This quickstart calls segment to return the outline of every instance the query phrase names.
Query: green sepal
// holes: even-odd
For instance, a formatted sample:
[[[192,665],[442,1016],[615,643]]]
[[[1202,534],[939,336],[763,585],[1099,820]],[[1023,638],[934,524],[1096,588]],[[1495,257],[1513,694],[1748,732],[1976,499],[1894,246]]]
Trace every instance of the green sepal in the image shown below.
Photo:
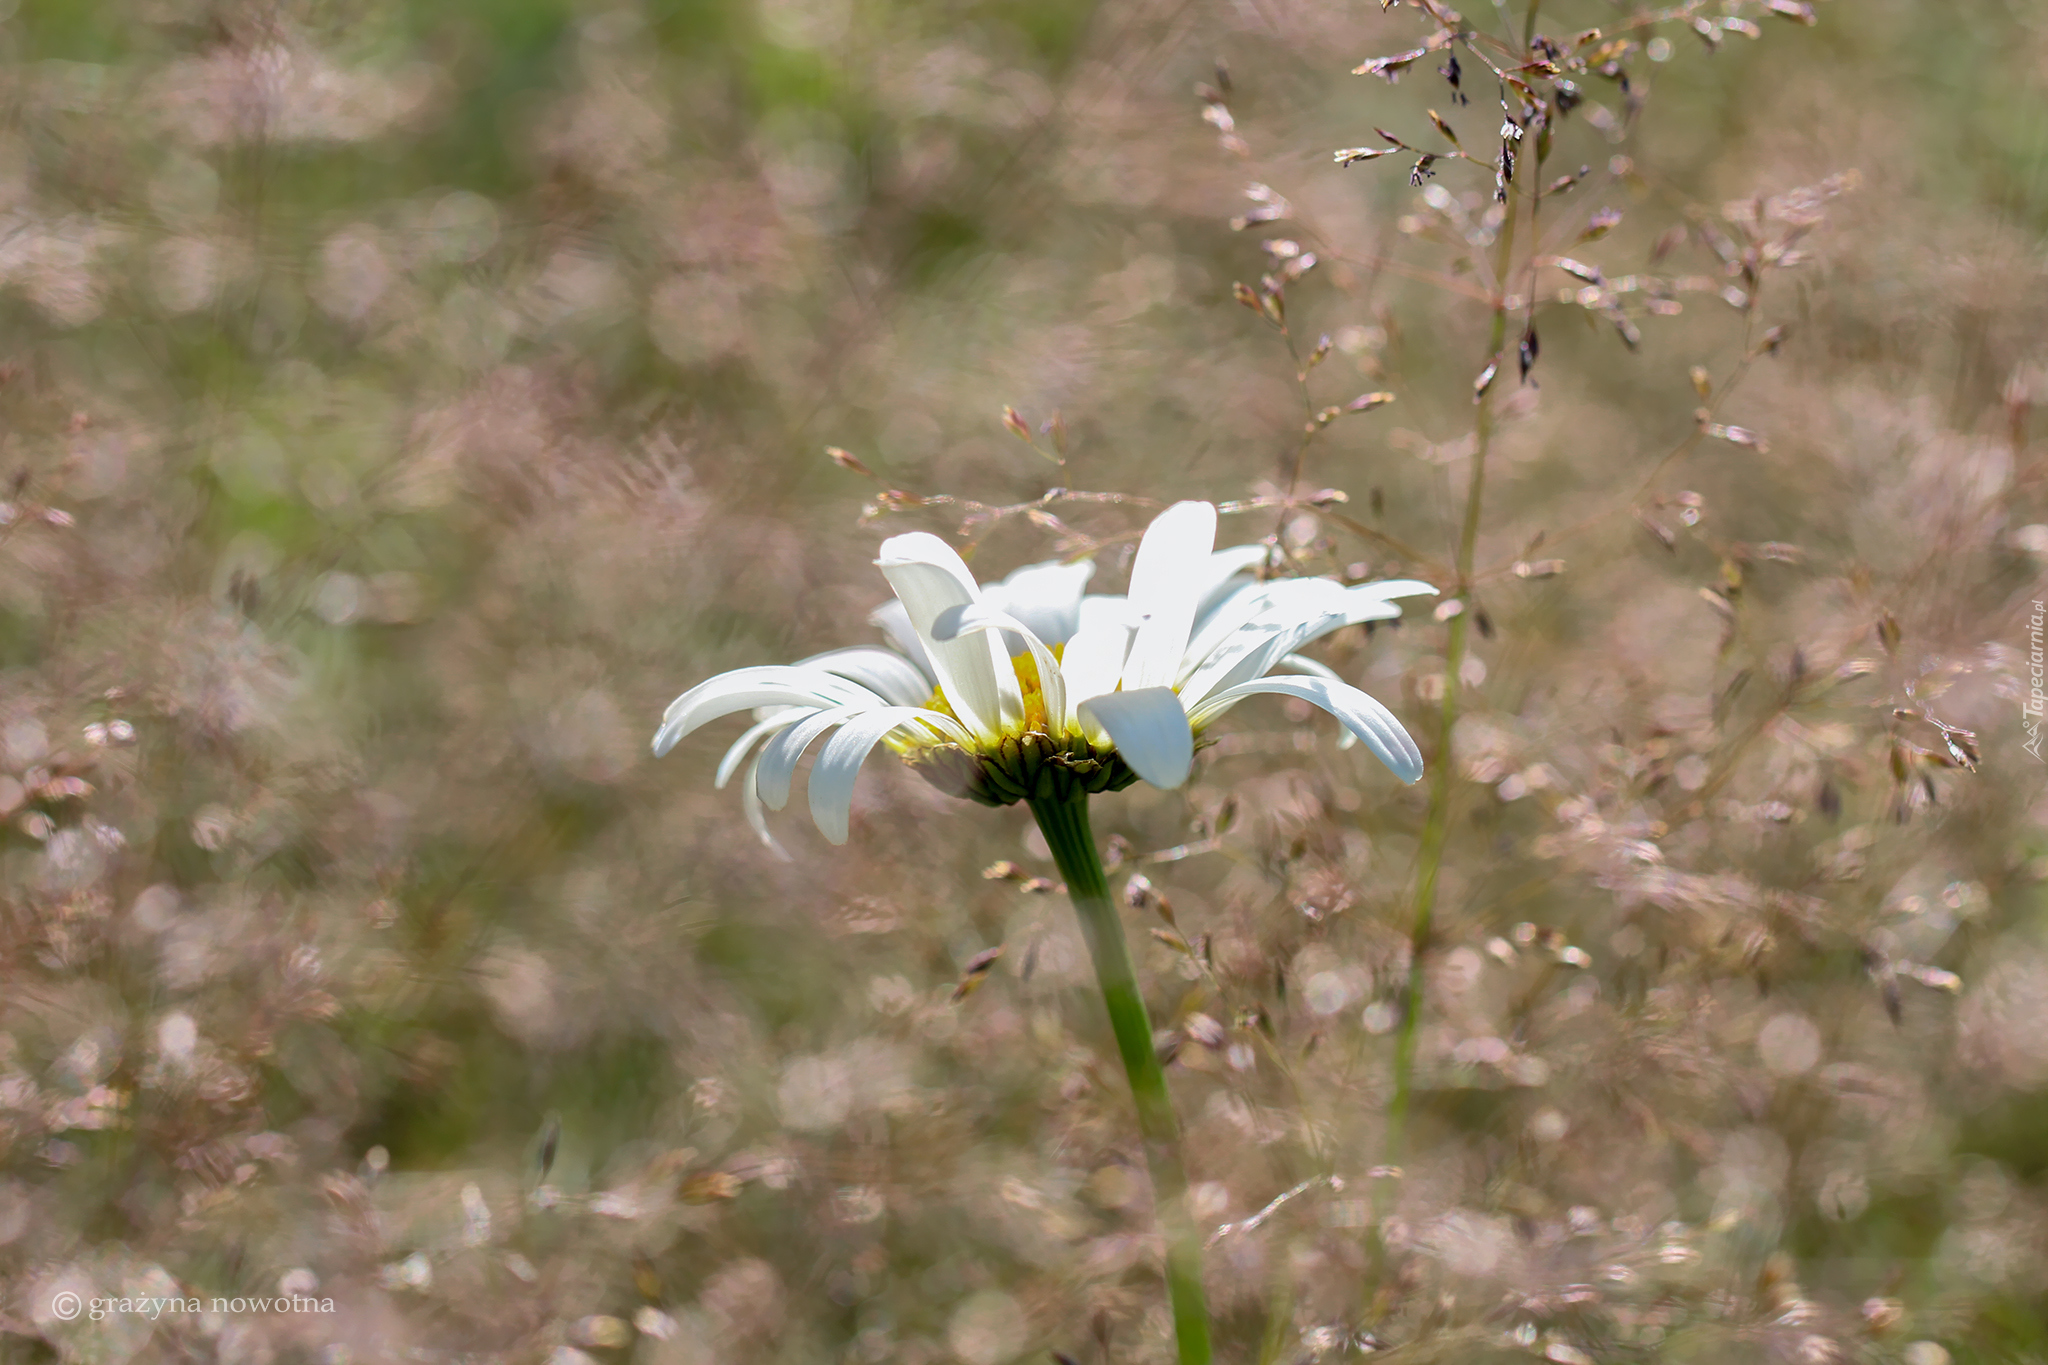
[[[1056,739],[1042,731],[1005,736],[987,750],[976,752],[955,744],[937,744],[916,749],[905,756],[911,767],[938,789],[995,808],[1023,801],[1070,800],[1084,795],[1124,789],[1137,780],[1137,774],[1111,749],[1099,749],[1084,738]]]

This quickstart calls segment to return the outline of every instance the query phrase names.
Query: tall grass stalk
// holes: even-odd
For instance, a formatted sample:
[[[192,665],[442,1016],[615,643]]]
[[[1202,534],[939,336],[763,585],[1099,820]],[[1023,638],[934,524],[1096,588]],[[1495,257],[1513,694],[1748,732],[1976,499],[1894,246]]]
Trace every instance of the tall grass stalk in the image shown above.
[[[1388,1110],[1387,1161],[1395,1164],[1401,1159],[1412,1102],[1414,1065],[1424,1001],[1425,963],[1446,844],[1454,779],[1453,733],[1458,715],[1458,690],[1474,608],[1469,600],[1483,503],[1487,459],[1495,426],[1492,383],[1482,385],[1476,397],[1475,439],[1470,476],[1455,561],[1455,593],[1463,608],[1450,618],[1436,752],[1431,768],[1429,801],[1418,857],[1418,877],[1410,940],[1410,962],[1394,1064],[1394,1091]],[[1488,352],[1490,366],[1503,363],[1509,314],[1508,280],[1513,260],[1519,196],[1510,192],[1497,246],[1494,267],[1495,288]]]

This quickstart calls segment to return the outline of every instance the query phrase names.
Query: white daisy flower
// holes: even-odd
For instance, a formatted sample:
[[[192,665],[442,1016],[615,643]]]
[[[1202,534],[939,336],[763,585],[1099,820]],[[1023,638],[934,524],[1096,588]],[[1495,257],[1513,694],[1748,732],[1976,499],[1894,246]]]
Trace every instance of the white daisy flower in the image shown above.
[[[786,806],[798,761],[814,742],[831,733],[809,775],[810,810],[828,841],[846,842],[856,773],[877,744],[887,744],[938,786],[990,805],[1070,799],[1144,780],[1166,789],[1185,783],[1199,736],[1236,703],[1262,693],[1300,698],[1329,712],[1406,783],[1422,774],[1421,752],[1391,711],[1297,650],[1344,625],[1399,616],[1395,599],[1436,592],[1427,582],[1396,580],[1346,586],[1325,578],[1257,579],[1266,547],[1246,545],[1215,551],[1217,511],[1209,502],[1181,502],[1154,519],[1137,549],[1128,596],[1084,595],[1092,562],[1035,564],[982,587],[949,544],[926,532],[891,537],[876,561],[897,597],[872,615],[898,648],[864,646],[835,650],[790,665],[741,668],[700,683],[670,705],[652,746],[659,756],[703,724],[740,711],[753,711],[756,723],[728,749],[715,780],[722,789],[745,764],[742,793],[751,824],[772,845],[761,809]]]

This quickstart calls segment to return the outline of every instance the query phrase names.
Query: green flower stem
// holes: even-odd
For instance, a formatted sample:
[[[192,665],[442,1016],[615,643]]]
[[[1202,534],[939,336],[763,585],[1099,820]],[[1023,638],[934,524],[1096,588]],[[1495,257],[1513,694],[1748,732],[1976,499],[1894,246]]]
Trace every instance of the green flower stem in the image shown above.
[[[1068,888],[1095,966],[1097,978],[1134,1099],[1153,1186],[1155,1212],[1165,1237],[1167,1283],[1175,1327],[1179,1365],[1208,1365],[1212,1358],[1209,1322],[1202,1281],[1201,1244],[1186,1204],[1187,1181],[1180,1151],[1178,1126],[1117,909],[1089,825],[1086,794],[1069,799],[1032,800],[1029,804]]]

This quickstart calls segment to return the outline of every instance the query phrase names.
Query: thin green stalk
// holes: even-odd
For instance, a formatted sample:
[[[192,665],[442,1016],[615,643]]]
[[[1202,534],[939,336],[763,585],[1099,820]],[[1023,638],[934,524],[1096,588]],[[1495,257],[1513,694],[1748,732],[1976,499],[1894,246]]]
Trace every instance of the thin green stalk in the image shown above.
[[[1122,926],[1089,825],[1086,794],[1067,800],[1051,799],[1029,803],[1067,886],[1095,966],[1097,978],[1135,1103],[1153,1187],[1155,1212],[1165,1237],[1167,1284],[1175,1328],[1179,1365],[1208,1365],[1212,1358],[1209,1322],[1202,1283],[1201,1244],[1187,1207],[1185,1172],[1181,1156],[1178,1127]]]
[[[1437,751],[1431,773],[1430,798],[1420,843],[1415,911],[1410,936],[1411,958],[1402,1020],[1394,1057],[1394,1092],[1388,1108],[1387,1162],[1397,1165],[1402,1158],[1413,1092],[1413,1070],[1423,1004],[1425,954],[1432,934],[1434,910],[1447,838],[1454,772],[1452,736],[1458,713],[1458,692],[1473,608],[1469,601],[1450,621]],[[1477,397],[1473,462],[1455,561],[1457,594],[1468,598],[1482,510],[1487,458],[1495,425],[1490,383]],[[1494,277],[1497,282],[1488,352],[1494,363],[1503,362],[1508,320],[1507,288],[1517,224],[1516,204],[1511,198],[1498,241]]]

